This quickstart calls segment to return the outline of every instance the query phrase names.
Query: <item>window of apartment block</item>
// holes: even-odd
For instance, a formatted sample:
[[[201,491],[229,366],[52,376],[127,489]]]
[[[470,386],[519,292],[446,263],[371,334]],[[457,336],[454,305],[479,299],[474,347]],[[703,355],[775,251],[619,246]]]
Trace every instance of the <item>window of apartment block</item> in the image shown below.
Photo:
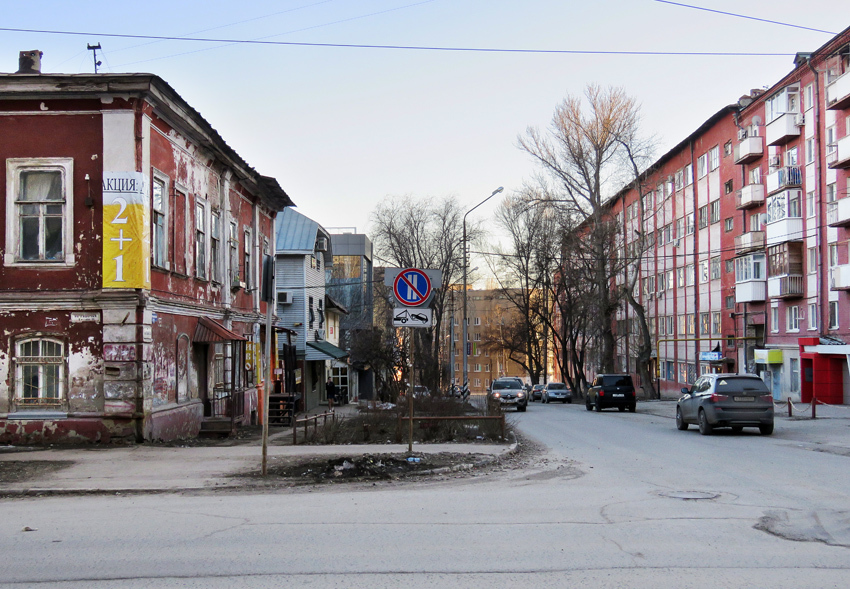
[[[210,218],[210,279],[216,282],[221,282],[220,258],[221,256],[221,217],[219,211],[212,211]]]
[[[154,177],[152,185],[151,198],[151,223],[152,227],[151,236],[151,246],[152,264],[158,267],[167,269],[167,234],[166,230],[167,224],[167,185],[165,180],[158,177]]]
[[[710,214],[710,223],[713,224],[719,222],[720,218],[720,199],[714,201],[709,204]]]
[[[766,122],[769,123],[775,120],[784,114],[789,113],[796,113],[800,112],[799,97],[799,86],[793,85],[784,88],[765,101],[765,110]]]
[[[813,108],[814,104],[814,97],[813,84],[810,84],[805,87],[804,92],[804,105],[803,105],[806,110]]]
[[[690,186],[693,182],[693,168],[692,164],[687,164],[683,170],[684,182],[685,186]]]
[[[73,265],[73,205],[73,182],[73,160],[62,158],[45,158],[36,160],[18,159],[8,159],[6,163],[8,194],[6,212],[7,216],[6,237],[6,249],[5,264],[50,263],[61,265]]]
[[[768,247],[768,274],[772,277],[791,275],[801,276],[803,273],[803,244],[798,242],[785,242],[775,246]]]
[[[678,315],[678,332],[676,332],[680,335],[685,335],[687,332],[687,315]]]
[[[687,335],[695,335],[696,331],[696,315],[692,313],[687,315]]]
[[[674,279],[674,271],[669,269],[666,273],[666,290],[672,290],[675,288]]]
[[[704,206],[699,208],[698,213],[698,220],[699,228],[702,229],[706,228],[708,224],[709,213],[709,209],[708,204]]]
[[[807,213],[807,217],[815,217],[815,191],[809,191],[806,195]]]
[[[724,145],[724,151],[723,149],[724,156],[730,156],[732,153],[732,143],[731,141],[727,141]]]
[[[826,190],[826,202],[830,203],[837,201],[836,183],[832,183],[827,185]]]
[[[731,218],[726,218],[724,221],[724,228],[725,232],[730,232],[734,230],[734,218],[730,217]]]
[[[700,335],[710,335],[711,331],[711,324],[710,313],[700,313]]]
[[[749,223],[750,231],[761,231],[762,226],[761,219],[761,214],[756,212],[750,214],[749,219]]]
[[[481,321],[480,317],[476,317],[475,316],[473,325],[477,326],[481,325]]]
[[[786,330],[790,332],[794,332],[799,331],[799,307],[795,305],[787,307],[786,312]]]
[[[795,358],[789,358],[789,364],[790,390],[793,394],[799,392],[800,382],[800,378],[799,359]]]
[[[831,154],[837,150],[837,139],[836,130],[835,126],[831,126],[826,129],[826,153]]]
[[[708,151],[709,166],[709,170],[712,171],[716,170],[720,164],[720,155],[719,146],[715,146]]]
[[[674,180],[674,187],[676,191],[682,189],[684,184],[684,177],[683,170],[680,170],[675,173]]]
[[[828,309],[829,319],[829,329],[839,329],[839,312],[838,301],[830,301]]]
[[[681,383],[688,383],[688,375],[687,364],[680,362],[678,365],[679,370],[678,371],[678,381]]]
[[[693,234],[695,229],[695,217],[693,213],[685,215],[686,234],[689,235]]]
[[[729,180],[724,183],[724,194],[730,194],[734,189],[734,184],[733,180]]]
[[[686,286],[685,281],[685,267],[680,267],[676,269],[677,277],[677,281],[676,283],[679,288]]]
[[[37,406],[59,405],[64,397],[65,381],[64,343],[55,339],[35,338],[18,341],[15,347],[15,398],[17,405]]]
[[[734,260],[732,259],[728,259],[724,261],[725,267],[724,269],[726,273],[729,273],[734,272]]]
[[[809,330],[818,330],[818,318],[817,303],[809,303],[808,308],[808,320]]]
[[[717,312],[712,312],[712,334],[719,334],[721,331],[721,314],[718,310]]]
[[[699,281],[702,285],[709,281],[709,260],[704,260],[699,262]]]
[[[707,173],[708,169],[707,164],[708,158],[707,154],[702,154],[704,155],[699,156],[697,163],[697,172],[698,178],[704,177]]]
[[[202,279],[207,279],[206,265],[207,247],[206,212],[206,208],[204,203],[197,202],[195,210],[195,277]]]
[[[710,279],[715,280],[721,278],[721,258],[718,256],[711,259],[710,264]]]
[[[684,219],[680,218],[676,220],[674,239],[679,239],[683,238],[685,234],[684,231]]]
[[[770,325],[771,331],[775,333],[779,331],[779,308],[775,306],[771,308]]]
[[[479,387],[481,386],[481,379],[479,378],[475,378],[474,381],[474,386]]]
[[[664,238],[662,243],[671,243],[674,237],[673,234],[673,225],[674,224],[670,223],[663,227],[664,233]]]
[[[808,273],[811,274],[817,272],[818,256],[818,249],[815,245],[815,247],[808,248],[808,258],[807,262],[808,268]]]
[[[806,164],[814,163],[816,155],[815,151],[816,147],[816,143],[814,138],[807,138],[805,142],[806,160]]]
[[[694,264],[690,264],[685,267],[685,272],[686,286],[693,286],[695,282],[695,268]]]
[[[833,268],[838,265],[838,253],[837,244],[830,244],[828,247],[828,263],[830,268]]]
[[[735,336],[730,334],[727,334],[726,343],[727,348],[731,349],[736,347],[736,343]]]
[[[796,166],[799,164],[798,157],[798,149],[795,145],[795,147],[790,148],[786,151],[785,162],[786,160],[786,165],[791,166]]]

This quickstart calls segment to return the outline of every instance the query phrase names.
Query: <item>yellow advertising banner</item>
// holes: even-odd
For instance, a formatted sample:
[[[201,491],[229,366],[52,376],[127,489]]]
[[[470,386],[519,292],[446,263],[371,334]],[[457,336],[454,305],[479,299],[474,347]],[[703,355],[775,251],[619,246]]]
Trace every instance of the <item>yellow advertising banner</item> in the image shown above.
[[[103,288],[150,288],[150,217],[147,179],[144,174],[137,172],[103,172]]]

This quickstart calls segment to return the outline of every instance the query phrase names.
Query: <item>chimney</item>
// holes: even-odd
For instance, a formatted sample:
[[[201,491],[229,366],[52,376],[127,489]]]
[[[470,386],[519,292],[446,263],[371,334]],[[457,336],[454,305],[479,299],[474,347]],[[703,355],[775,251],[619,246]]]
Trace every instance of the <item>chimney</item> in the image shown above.
[[[38,50],[32,50],[30,51],[21,51],[19,54],[19,70],[15,73],[22,74],[41,74],[41,57],[43,56],[43,52]]]

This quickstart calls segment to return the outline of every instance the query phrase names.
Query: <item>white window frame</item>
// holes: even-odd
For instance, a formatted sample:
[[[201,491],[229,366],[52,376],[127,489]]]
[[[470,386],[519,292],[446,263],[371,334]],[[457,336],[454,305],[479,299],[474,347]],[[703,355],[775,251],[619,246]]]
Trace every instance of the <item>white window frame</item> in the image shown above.
[[[708,168],[707,167],[707,160],[708,156],[707,153],[698,157],[697,164],[697,172],[698,178],[703,178],[707,173]]]
[[[713,171],[717,169],[720,165],[720,157],[719,146],[715,146],[710,149],[708,153],[709,167],[709,171]]]
[[[829,324],[828,329],[833,330],[838,329],[840,324],[839,315],[839,306],[838,301],[829,301],[829,311],[828,316]]]
[[[151,186],[150,202],[151,212],[151,263],[153,267],[170,270],[169,239],[169,233],[168,229],[170,224],[170,178],[154,168]],[[158,261],[157,254],[157,235],[156,226],[157,215],[162,215],[162,259]],[[153,197],[155,183],[161,183],[163,187],[162,198],[162,211],[155,209]]]
[[[222,283],[221,261],[223,240],[222,239],[222,216],[220,210],[212,209],[210,216],[210,278],[213,282]],[[218,247],[213,247],[214,242]]]
[[[208,267],[210,243],[209,217],[207,204],[200,199],[196,199],[195,204],[194,216],[195,220],[194,227],[194,273],[195,277],[201,280],[208,280],[209,276]]]
[[[65,387],[66,389],[66,345],[64,341],[54,337],[35,335],[37,336],[22,338],[15,342],[15,366],[14,401],[16,405],[28,407],[37,406],[50,406],[61,405],[66,399]],[[38,366],[39,394],[36,398],[24,399],[24,371],[26,366]],[[37,341],[40,348],[45,341],[58,346],[60,354],[56,356],[23,356],[23,346]],[[44,368],[48,365],[58,366],[57,393],[57,397],[44,397],[42,389],[44,382]]]
[[[817,303],[808,303],[808,330],[818,330],[818,320]]]
[[[43,266],[58,267],[71,267],[75,265],[74,244],[74,227],[73,158],[8,158],[6,162],[6,226],[4,264],[8,266],[25,267]],[[22,241],[20,233],[20,216],[17,198],[19,194],[21,173],[32,171],[61,172],[63,199],[62,254],[61,259],[51,260],[25,260],[19,258],[19,245]]]
[[[778,333],[779,329],[779,310],[778,306],[772,306],[771,309],[771,323],[770,327],[772,333]]]
[[[799,306],[795,305],[786,307],[786,332],[799,332]]]

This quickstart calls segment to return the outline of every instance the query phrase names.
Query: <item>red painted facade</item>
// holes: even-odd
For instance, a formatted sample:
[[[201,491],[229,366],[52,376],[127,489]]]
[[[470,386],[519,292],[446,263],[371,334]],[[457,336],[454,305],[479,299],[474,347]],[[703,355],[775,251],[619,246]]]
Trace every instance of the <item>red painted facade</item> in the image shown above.
[[[112,75],[0,74],[0,180],[4,197],[0,216],[0,443],[107,441],[113,438],[170,439],[195,436],[206,422],[246,423],[256,416],[257,387],[262,375],[262,325],[266,310],[258,291],[262,256],[271,252],[275,213],[292,203],[274,179],[261,176],[228,147],[214,129],[161,79],[151,75]],[[215,336],[197,326],[200,317],[209,317],[225,329]]]

